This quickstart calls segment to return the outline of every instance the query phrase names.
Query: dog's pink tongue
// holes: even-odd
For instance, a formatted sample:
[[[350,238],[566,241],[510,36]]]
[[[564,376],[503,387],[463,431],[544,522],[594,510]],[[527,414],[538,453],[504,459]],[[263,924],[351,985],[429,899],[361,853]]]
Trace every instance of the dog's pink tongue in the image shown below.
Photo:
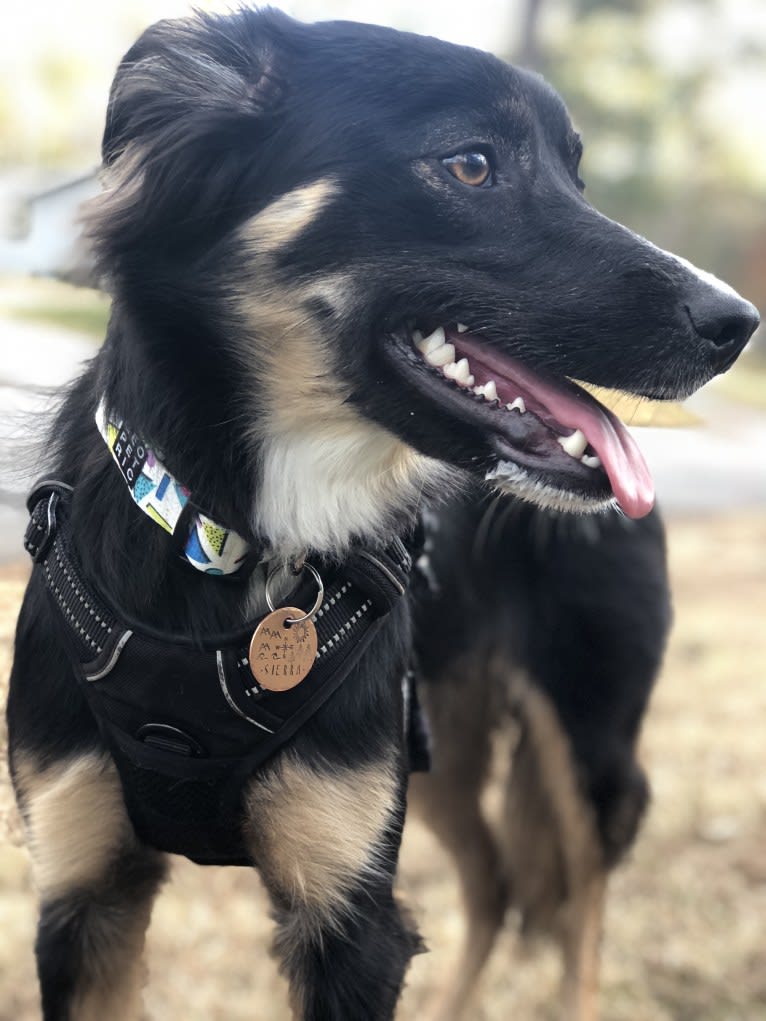
[[[640,518],[649,513],[654,505],[654,486],[648,467],[635,441],[621,422],[609,412],[599,406],[591,407],[583,401],[566,394],[551,390],[545,395],[545,404],[560,423],[582,431],[600,459],[607,474],[616,499],[625,514],[632,518]]]
[[[589,394],[566,379],[554,380],[541,376],[516,360],[498,353],[464,332],[453,339],[471,360],[481,362],[493,372],[504,377],[510,385],[517,384],[525,397],[530,397],[549,412],[559,425],[581,430],[600,459],[621,509],[631,518],[640,518],[649,513],[654,505],[654,486],[648,467],[637,445],[620,420],[600,404]]]

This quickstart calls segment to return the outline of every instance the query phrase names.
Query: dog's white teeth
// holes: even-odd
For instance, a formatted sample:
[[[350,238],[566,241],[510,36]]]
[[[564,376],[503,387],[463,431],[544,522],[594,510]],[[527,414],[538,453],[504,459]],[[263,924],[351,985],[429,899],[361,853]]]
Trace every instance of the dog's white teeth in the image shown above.
[[[587,439],[582,431],[578,429],[568,436],[557,437],[557,441],[568,454],[573,457],[579,459],[582,457],[588,445]]]
[[[485,384],[474,387],[473,392],[478,396],[480,396],[490,403],[498,400],[496,385],[494,381],[490,380]]]
[[[456,365],[455,381],[465,386],[469,386],[474,382],[474,378],[470,373],[470,367],[467,358],[462,358]]]
[[[461,323],[457,323],[456,326],[458,333],[463,333],[468,332],[468,327],[465,325]]]
[[[435,367],[444,367],[454,362],[455,354],[455,349],[453,344],[443,344],[429,353],[424,355],[426,361],[431,365]]]
[[[581,463],[588,467],[593,469],[601,467],[601,462],[598,456],[584,455],[580,459]]]
[[[511,411],[513,410],[517,410],[523,415],[526,411],[526,406],[524,401],[522,397],[518,396],[513,402],[506,405],[507,410]]]
[[[446,335],[443,327],[437,327],[428,337],[424,337],[420,331],[413,331],[412,336],[414,344],[423,356],[427,363],[434,367],[441,368],[443,375],[465,387],[473,387],[475,379],[471,373],[468,358],[462,358],[455,363],[455,346],[446,342]]]
[[[423,338],[421,333],[421,341],[415,341],[417,348],[426,356],[442,347],[446,341],[445,331],[442,327],[438,327],[434,332],[427,337]]]
[[[483,396],[486,401],[492,402],[498,399],[496,384],[494,380],[490,380],[484,385],[483,392]]]
[[[470,367],[467,358],[463,358],[456,363],[453,362],[444,366],[442,371],[447,378],[455,381],[464,386],[470,386],[474,382],[474,378],[470,373]]]

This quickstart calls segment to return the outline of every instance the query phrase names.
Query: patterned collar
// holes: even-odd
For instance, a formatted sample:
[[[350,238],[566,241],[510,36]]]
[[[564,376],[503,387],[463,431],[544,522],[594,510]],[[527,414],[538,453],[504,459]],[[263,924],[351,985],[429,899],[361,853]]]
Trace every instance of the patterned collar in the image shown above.
[[[96,424],[122,475],[136,504],[154,521],[173,536],[182,518],[187,522],[188,535],[182,542],[182,556],[195,568],[209,575],[233,575],[241,568],[251,550],[250,544],[236,532],[216,522],[194,507],[190,490],[175,479],[162,463],[160,455],[154,450],[121,418],[116,418],[107,411],[103,398],[96,412]]]

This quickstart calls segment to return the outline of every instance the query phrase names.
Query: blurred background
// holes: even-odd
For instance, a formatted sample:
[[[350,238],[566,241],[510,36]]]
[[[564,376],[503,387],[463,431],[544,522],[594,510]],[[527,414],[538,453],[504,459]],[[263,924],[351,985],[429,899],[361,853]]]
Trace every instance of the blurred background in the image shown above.
[[[766,702],[766,330],[762,327],[734,370],[696,396],[684,410],[622,405],[649,460],[668,519],[676,605],[676,631],[644,735],[643,754],[654,788],[654,806],[632,857],[614,879],[604,946],[603,1017],[615,1021],[759,1021],[766,1018],[766,779],[762,735]],[[480,47],[541,72],[560,90],[585,141],[583,172],[589,198],[601,211],[730,282],[763,311],[766,307],[766,4],[761,0],[473,0],[471,4],[394,0],[295,0],[277,5],[305,20],[342,17],[393,25]],[[109,302],[88,286],[89,258],[77,243],[76,210],[96,190],[100,135],[109,85],[119,58],[147,23],[190,12],[181,0],[38,1],[4,7],[0,45],[0,685],[6,681],[15,618],[27,569],[20,552],[25,481],[36,473],[27,443],[46,388],[60,386],[96,348],[104,331]],[[153,921],[147,1009],[152,1018],[287,1019],[284,991],[266,952],[271,928],[257,879],[238,870],[199,869],[180,861]],[[461,932],[459,906],[448,862],[415,820],[406,829],[401,885],[433,952],[414,963],[400,1017],[419,1020],[455,959]],[[0,799],[0,932],[0,1021],[27,1021],[37,1016],[33,961],[34,893],[5,778]],[[484,977],[476,1019],[552,1019],[558,963],[547,947],[522,954],[511,923]],[[201,2],[202,9],[226,9],[224,4]]]

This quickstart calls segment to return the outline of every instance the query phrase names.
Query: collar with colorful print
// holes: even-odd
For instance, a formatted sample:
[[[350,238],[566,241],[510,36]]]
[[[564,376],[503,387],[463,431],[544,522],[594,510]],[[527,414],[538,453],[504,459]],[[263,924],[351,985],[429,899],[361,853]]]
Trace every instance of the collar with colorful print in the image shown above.
[[[112,455],[137,505],[164,530],[173,535],[184,510],[191,497],[191,491],[176,480],[161,462],[160,458],[126,422],[109,414],[104,399],[99,404],[95,417],[98,428]],[[210,575],[230,575],[236,573],[246,560],[251,547],[238,533],[214,521],[196,509],[190,508],[188,537],[183,544],[183,557],[197,569]]]

